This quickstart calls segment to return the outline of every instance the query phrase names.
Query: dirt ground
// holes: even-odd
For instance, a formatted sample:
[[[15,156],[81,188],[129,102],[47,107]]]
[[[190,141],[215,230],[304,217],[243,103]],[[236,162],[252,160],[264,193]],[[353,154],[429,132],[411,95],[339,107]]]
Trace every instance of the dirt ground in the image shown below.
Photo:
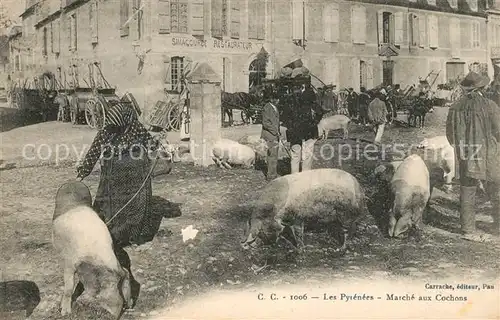
[[[434,192],[430,212],[430,222],[421,239],[393,240],[371,234],[363,234],[374,219],[367,220],[345,256],[340,257],[332,253],[337,244],[322,233],[306,233],[307,251],[299,256],[262,250],[259,254],[250,254],[240,248],[244,222],[240,207],[255,190],[266,184],[260,171],[239,169],[225,170],[213,167],[202,169],[185,163],[176,165],[170,175],[154,178],[153,185],[155,211],[169,216],[169,212],[165,212],[165,199],[180,204],[182,213],[181,217],[165,218],[155,239],[148,244],[128,249],[132,260],[132,271],[142,285],[140,298],[135,310],[126,313],[124,319],[144,318],[156,315],[160,309],[180,303],[188,297],[223,288],[231,289],[248,288],[259,283],[272,284],[292,284],[305,280],[317,283],[333,279],[374,278],[442,279],[452,276],[466,280],[478,279],[498,279],[500,246],[498,242],[488,244],[468,242],[457,236],[459,203],[457,189],[451,195],[438,190]],[[0,280],[30,280],[36,282],[40,289],[42,300],[30,319],[61,319],[58,311],[63,282],[62,271],[51,245],[51,219],[54,206],[54,196],[59,185],[75,177],[74,167],[50,167],[44,166],[1,171],[2,193],[0,224]],[[417,143],[425,137],[443,134],[446,109],[438,107],[434,114],[428,116],[428,126],[424,129],[407,128],[394,126],[387,129],[383,142]],[[380,161],[349,159],[339,163],[337,159],[316,161],[314,167],[335,167],[344,169],[357,177],[369,195],[373,187],[368,178],[370,172]],[[487,231],[492,221],[487,208],[478,208],[477,227]],[[180,230],[190,225],[199,230],[196,239],[183,243]],[[371,139],[373,134],[365,127],[353,127],[350,138]],[[94,173],[85,180],[94,195],[98,182],[98,174]],[[100,316],[86,314],[82,319],[100,319]],[[257,273],[254,266],[263,266],[267,261],[268,266]],[[316,145],[316,155],[320,151],[322,143]],[[340,141],[336,138],[328,141],[332,143]]]

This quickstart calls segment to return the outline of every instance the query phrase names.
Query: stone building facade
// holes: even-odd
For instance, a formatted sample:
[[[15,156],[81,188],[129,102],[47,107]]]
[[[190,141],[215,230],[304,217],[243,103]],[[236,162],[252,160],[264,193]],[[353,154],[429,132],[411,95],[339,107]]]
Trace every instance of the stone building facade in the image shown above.
[[[494,0],[299,0],[27,0],[26,10],[23,14],[23,38],[29,45],[21,56],[21,71],[16,71],[20,77],[29,77],[47,71],[53,72],[63,84],[68,84],[78,79],[78,86],[87,86],[88,73],[98,71],[89,67],[98,62],[105,77],[121,93],[128,91],[133,93],[146,114],[158,99],[163,99],[165,91],[173,92],[179,89],[179,75],[195,63],[206,62],[220,75],[223,90],[230,92],[248,91],[250,74],[264,72],[255,68],[254,60],[262,49],[270,55],[265,74],[270,78],[282,66],[298,58],[302,59],[311,72],[326,83],[336,84],[338,88],[352,87],[357,91],[361,86],[372,87],[382,83],[407,85],[416,83],[419,77],[425,78],[432,69],[438,72],[436,85],[465,73],[469,64],[490,62],[491,54],[496,52],[491,45],[500,37],[492,35],[493,23],[487,20],[487,11],[494,7]]]

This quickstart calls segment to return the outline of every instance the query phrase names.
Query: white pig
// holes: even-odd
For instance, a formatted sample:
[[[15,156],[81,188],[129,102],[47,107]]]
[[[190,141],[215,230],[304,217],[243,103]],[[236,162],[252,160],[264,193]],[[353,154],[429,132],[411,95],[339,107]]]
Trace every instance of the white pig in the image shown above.
[[[389,209],[389,221],[388,234],[392,237],[401,237],[412,227],[419,229],[422,227],[422,217],[430,197],[430,176],[426,164],[420,156],[414,154],[407,157],[401,163],[395,162],[396,165],[379,166],[376,170],[379,174],[383,174],[385,179],[390,180],[390,193],[388,201]]]
[[[86,293],[117,319],[121,318],[124,308],[132,305],[130,289],[130,276],[126,269],[121,267],[114,253],[112,239],[107,227],[91,207],[92,198],[89,190],[85,184],[76,181],[64,184],[57,190],[55,209],[53,217],[53,245],[60,256],[64,272],[64,291],[61,303],[61,312],[63,316],[71,313],[72,296],[78,282],[74,280],[77,274],[79,279],[83,285]]]
[[[334,130],[338,130],[343,129],[343,138],[348,140],[348,126],[351,120],[347,116],[343,115],[334,115],[322,119],[318,124],[318,133],[322,139],[328,138],[329,131]]]
[[[450,144],[445,136],[438,136],[430,138],[426,138],[418,145],[418,149],[423,150],[423,155],[421,155],[428,166],[430,171],[431,169],[438,167],[444,170],[444,177],[445,189],[447,192],[451,191],[451,185],[452,181],[455,177],[455,150]]]
[[[291,236],[291,242],[298,247],[303,246],[303,236],[304,224],[309,222],[320,223],[328,227],[340,227],[339,229],[329,228],[331,232],[335,230],[341,244],[341,250],[346,249],[346,240],[354,231],[356,224],[367,212],[364,192],[356,178],[347,172],[339,169],[316,169],[279,177],[272,181],[256,194],[256,198],[251,204],[252,214],[246,226],[244,246],[253,245],[258,239],[265,243],[271,243],[277,241],[280,236],[287,234]]]
[[[217,164],[221,167],[224,167],[230,169],[232,165],[241,165],[247,168],[249,168],[253,166],[255,162],[255,151],[250,147],[229,139],[220,139],[213,145],[212,152],[212,158],[216,164]]]

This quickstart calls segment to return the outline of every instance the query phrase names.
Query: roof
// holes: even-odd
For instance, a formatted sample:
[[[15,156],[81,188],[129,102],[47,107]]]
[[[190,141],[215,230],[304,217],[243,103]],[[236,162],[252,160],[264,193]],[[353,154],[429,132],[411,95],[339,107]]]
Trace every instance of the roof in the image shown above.
[[[477,11],[472,10],[467,0],[457,0],[457,8],[452,8],[450,5],[448,0],[435,0],[436,6],[429,4],[427,0],[418,0],[414,1],[404,0],[347,0],[353,2],[357,2],[377,4],[383,5],[398,6],[409,8],[443,12],[476,16],[485,16],[488,9],[493,7],[495,3],[495,0],[477,0]]]

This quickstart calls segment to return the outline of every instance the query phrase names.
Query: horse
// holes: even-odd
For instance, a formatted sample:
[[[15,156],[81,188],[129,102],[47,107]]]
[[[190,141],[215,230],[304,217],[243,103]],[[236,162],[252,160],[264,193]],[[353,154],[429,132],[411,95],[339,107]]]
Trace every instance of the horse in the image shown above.
[[[242,92],[229,93],[222,91],[221,94],[221,105],[224,118],[223,119],[224,121],[227,114],[231,126],[233,123],[233,116],[232,111],[233,109],[240,110],[248,117],[251,116],[251,107],[254,105],[259,105],[262,100],[262,89],[253,87],[250,91],[250,93]]]

